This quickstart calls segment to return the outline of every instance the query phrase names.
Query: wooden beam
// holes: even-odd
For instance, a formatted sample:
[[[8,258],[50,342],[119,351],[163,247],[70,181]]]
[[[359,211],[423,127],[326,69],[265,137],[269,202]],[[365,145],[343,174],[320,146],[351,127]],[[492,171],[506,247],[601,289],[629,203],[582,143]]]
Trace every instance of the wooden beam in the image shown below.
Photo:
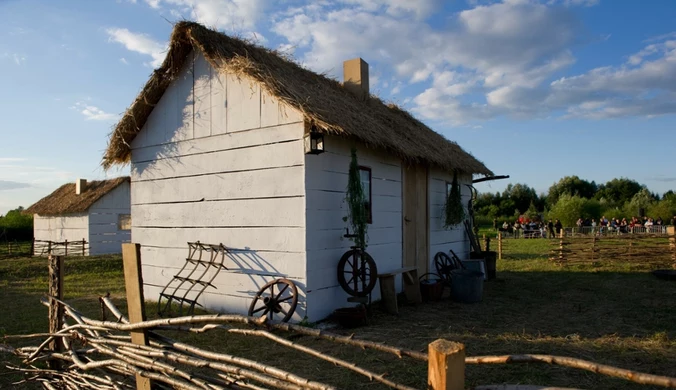
[[[140,244],[134,243],[122,243],[122,250],[128,311],[128,315],[130,323],[144,322],[146,318],[145,313],[141,265]],[[146,331],[131,331],[131,337],[132,343],[140,345],[148,345],[148,339]],[[137,390],[151,390],[151,380],[136,373],[136,386]]]
[[[49,276],[49,284],[48,288],[49,300],[49,332],[53,334],[61,330],[63,325],[63,320],[64,308],[55,298],[59,300],[63,300],[64,262],[62,256],[53,256],[50,254],[48,258]],[[62,343],[59,337],[50,342],[49,349],[54,352],[62,352]],[[49,361],[49,367],[52,369],[59,369],[60,365],[57,360]]]
[[[439,339],[429,344],[428,349],[428,389],[435,390],[464,390],[465,386],[465,348],[463,344],[442,339]]]

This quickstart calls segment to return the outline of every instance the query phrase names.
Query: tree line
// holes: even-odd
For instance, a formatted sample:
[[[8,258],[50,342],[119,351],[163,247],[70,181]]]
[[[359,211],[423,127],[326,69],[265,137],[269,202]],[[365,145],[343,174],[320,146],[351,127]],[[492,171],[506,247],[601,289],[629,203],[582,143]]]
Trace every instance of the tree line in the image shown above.
[[[31,240],[33,236],[33,215],[23,213],[24,209],[22,206],[16,209],[8,211],[4,216],[0,215],[0,242],[17,240],[18,241]]]
[[[509,184],[504,191],[480,193],[474,203],[475,216],[481,221],[495,220],[512,222],[522,215],[532,220],[545,219],[559,219],[564,226],[574,226],[578,218],[597,220],[603,216],[610,218],[626,218],[648,216],[669,221],[676,215],[676,194],[671,189],[661,196],[648,190],[646,186],[628,178],[616,178],[602,184],[582,179],[577,176],[566,176],[551,186],[547,193],[537,194],[534,188],[522,183]]]

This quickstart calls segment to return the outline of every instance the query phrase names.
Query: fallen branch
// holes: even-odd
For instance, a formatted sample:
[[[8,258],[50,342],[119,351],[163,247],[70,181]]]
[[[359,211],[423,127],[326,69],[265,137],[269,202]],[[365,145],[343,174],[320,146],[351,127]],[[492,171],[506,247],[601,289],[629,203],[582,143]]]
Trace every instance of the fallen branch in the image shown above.
[[[484,356],[468,357],[464,360],[466,364],[492,364],[515,363],[545,363],[573,368],[581,369],[613,377],[625,379],[636,383],[666,387],[676,388],[676,378],[643,373],[596,363],[575,358],[549,355],[532,355],[526,354],[524,355]]]

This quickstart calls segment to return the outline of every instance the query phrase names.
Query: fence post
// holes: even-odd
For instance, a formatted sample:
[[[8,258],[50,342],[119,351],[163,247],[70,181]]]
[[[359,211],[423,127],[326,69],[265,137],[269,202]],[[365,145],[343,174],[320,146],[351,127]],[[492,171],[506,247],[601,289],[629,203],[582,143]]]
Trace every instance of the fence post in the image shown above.
[[[8,241],[8,255],[11,255],[12,253],[12,245],[11,241]]]
[[[53,298],[63,300],[63,285],[64,273],[63,258],[60,256],[53,256],[50,254],[48,258],[49,276],[49,284],[48,288],[49,300],[49,332],[53,334],[61,330],[63,323],[63,308],[61,304]],[[54,352],[61,352],[62,339],[56,339],[50,342],[49,349]],[[49,362],[50,369],[59,369],[60,365],[58,361],[54,360]]]
[[[428,389],[435,390],[464,390],[465,386],[465,346],[461,343],[454,342],[442,339],[438,339],[428,345]]]
[[[84,258],[85,254],[85,248],[86,242],[84,237],[82,240],[82,255]]]
[[[65,256],[68,256],[68,242],[67,238],[64,242],[65,246]]]
[[[502,236],[502,232],[498,232],[498,260],[502,260],[503,248]]]
[[[672,268],[676,269],[676,227],[674,226],[668,226],[667,229],[667,233],[669,236],[669,244],[671,253],[672,267]]]
[[[52,242],[50,239],[48,242],[48,255],[51,255],[51,250]]]
[[[140,244],[134,243],[122,243],[122,249],[123,263],[128,312],[129,319],[130,323],[134,323],[146,321],[144,302],[142,274],[141,267]],[[140,345],[148,345],[148,338],[145,330],[131,332],[131,339],[132,343]],[[137,390],[151,390],[151,380],[136,373],[136,386]]]
[[[596,241],[596,237],[594,235],[592,238],[591,259],[592,263],[594,260],[595,245]]]

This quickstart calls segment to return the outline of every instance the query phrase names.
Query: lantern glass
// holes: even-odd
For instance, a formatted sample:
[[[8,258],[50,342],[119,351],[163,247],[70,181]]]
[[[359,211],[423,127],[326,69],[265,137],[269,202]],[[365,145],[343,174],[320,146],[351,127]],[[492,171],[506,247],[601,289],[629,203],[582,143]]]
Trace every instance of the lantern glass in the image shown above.
[[[305,138],[305,145],[306,153],[313,154],[319,154],[324,152],[324,139],[322,134],[318,132],[313,129]]]

